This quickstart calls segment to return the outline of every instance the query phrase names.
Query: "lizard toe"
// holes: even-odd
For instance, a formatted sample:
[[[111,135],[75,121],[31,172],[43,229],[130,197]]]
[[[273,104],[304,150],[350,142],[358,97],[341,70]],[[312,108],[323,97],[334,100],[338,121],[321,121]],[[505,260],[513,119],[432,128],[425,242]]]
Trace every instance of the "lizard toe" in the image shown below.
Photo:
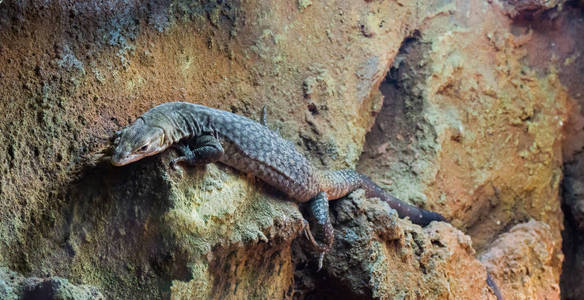
[[[169,165],[171,169],[178,172],[182,172],[182,168],[180,167],[179,163],[183,161],[182,157],[172,159]]]
[[[318,272],[322,269],[323,265],[324,255],[327,253],[325,252],[321,252],[319,256],[318,262],[318,266],[316,271]]]

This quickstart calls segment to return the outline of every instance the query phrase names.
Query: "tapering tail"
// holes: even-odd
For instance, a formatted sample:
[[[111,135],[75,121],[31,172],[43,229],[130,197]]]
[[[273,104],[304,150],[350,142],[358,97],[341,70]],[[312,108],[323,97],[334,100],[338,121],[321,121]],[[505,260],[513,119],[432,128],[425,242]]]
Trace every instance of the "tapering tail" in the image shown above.
[[[414,223],[423,226],[429,225],[432,221],[447,221],[443,216],[438,213],[418,208],[394,197],[371,180],[370,178],[351,169],[347,169],[336,171],[326,171],[319,173],[320,186],[321,190],[325,191],[331,200],[340,198],[360,187],[366,191],[366,197],[377,197],[388,203],[390,207],[396,210],[401,218],[407,217]],[[501,292],[489,272],[487,272],[487,284],[492,289],[498,300],[504,300]]]
[[[366,192],[366,197],[377,197],[388,203],[390,207],[396,210],[401,218],[407,217],[414,223],[422,226],[426,226],[433,221],[447,221],[444,217],[437,213],[419,208],[411,205],[394,197],[371,180],[370,178],[351,169],[347,169],[336,171],[328,171],[322,172],[320,177],[322,190],[327,192],[329,199],[336,199],[342,197],[358,188],[363,188]]]
[[[362,182],[362,187],[366,192],[366,197],[377,197],[387,202],[389,206],[396,210],[401,218],[407,217],[414,223],[422,226],[426,226],[433,221],[447,221],[444,217],[438,213],[415,207],[405,202],[394,197],[376,184],[368,177],[362,174],[359,174]]]

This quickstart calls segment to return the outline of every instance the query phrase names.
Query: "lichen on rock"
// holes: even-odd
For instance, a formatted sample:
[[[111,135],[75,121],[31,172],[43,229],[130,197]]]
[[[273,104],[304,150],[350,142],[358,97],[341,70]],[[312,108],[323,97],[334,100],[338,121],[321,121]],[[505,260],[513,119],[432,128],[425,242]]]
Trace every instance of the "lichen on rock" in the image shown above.
[[[182,1],[0,1],[0,265],[16,272],[19,284],[0,278],[0,297],[20,297],[25,278],[34,278],[31,291],[97,291],[108,298],[287,298],[321,293],[331,287],[352,297],[457,298],[492,297],[485,284],[485,268],[475,257],[477,252],[506,295],[558,297],[563,220],[561,194],[570,213],[566,221],[571,230],[581,226],[579,155],[582,149],[583,58],[582,1],[507,0],[503,1]],[[356,192],[331,205],[337,236],[334,250],[327,255],[322,274],[310,271],[314,261],[300,233],[303,224],[299,206],[273,189],[224,166],[213,165],[176,172],[167,169],[172,151],[119,169],[92,160],[114,133],[156,104],[176,100],[208,105],[257,119],[266,106],[269,124],[319,168],[326,169],[357,168],[404,201],[445,214],[454,225],[435,224],[423,229],[400,219],[383,203]],[[584,294],[573,282],[579,283],[582,239],[572,230],[565,235],[569,275],[562,292],[576,299]],[[515,240],[525,245],[511,248]]]
[[[487,286],[485,269],[477,259],[470,238],[447,223],[435,222],[424,228],[413,224],[408,220],[399,219],[396,213],[385,203],[376,198],[366,199],[362,190],[357,190],[345,198],[334,202],[331,207],[331,213],[335,230],[335,242],[333,250],[325,256],[324,268],[312,290],[303,292],[309,295],[319,297],[329,296],[356,299],[386,299],[396,297],[406,298],[443,299],[452,297],[469,298],[479,295],[484,299],[494,299]],[[308,278],[314,270],[306,268],[296,273],[296,278]],[[307,282],[301,282],[305,286],[311,286]]]
[[[68,280],[59,277],[41,278],[31,277],[27,278],[4,267],[0,267],[0,298],[6,300],[29,299],[67,300],[96,300],[105,299],[98,289],[94,287],[86,285],[79,286],[71,284]]]

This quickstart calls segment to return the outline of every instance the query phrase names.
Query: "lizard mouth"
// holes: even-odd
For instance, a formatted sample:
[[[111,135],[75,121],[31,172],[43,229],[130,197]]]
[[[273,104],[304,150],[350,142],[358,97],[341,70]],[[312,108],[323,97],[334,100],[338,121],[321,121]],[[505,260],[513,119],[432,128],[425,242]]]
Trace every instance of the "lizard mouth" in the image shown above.
[[[152,156],[164,151],[167,148],[163,148],[161,149],[157,149],[148,153],[115,153],[112,157],[111,161],[112,165],[117,166],[123,166],[137,161],[149,156]]]
[[[142,158],[144,156],[132,155],[123,156],[119,155],[113,155],[111,161],[112,165],[117,166],[123,166],[129,164],[138,160]]]

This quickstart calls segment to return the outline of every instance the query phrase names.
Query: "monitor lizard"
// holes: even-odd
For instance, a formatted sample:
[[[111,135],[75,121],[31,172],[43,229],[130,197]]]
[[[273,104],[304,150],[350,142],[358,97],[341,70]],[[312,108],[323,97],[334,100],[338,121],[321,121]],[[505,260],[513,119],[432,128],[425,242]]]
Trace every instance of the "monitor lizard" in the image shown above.
[[[364,189],[367,197],[377,197],[386,202],[395,210],[401,218],[408,218],[415,224],[425,226],[434,221],[447,221],[444,217],[438,213],[415,207],[394,197],[373,182],[370,178],[351,169],[335,170],[318,170],[296,149],[294,145],[263,125],[246,117],[229,112],[200,105],[184,102],[169,102],[154,107],[141,116],[136,121],[119,132],[115,142],[111,163],[116,166],[122,166],[162,152],[171,147],[176,148],[181,155],[170,162],[171,167],[176,169],[179,164],[191,166],[219,162],[256,177],[300,203],[307,203],[308,207],[304,230],[305,234],[315,249],[320,253],[319,270],[321,267],[324,254],[330,250],[334,241],[333,230],[329,217],[328,201],[341,198],[359,188]],[[315,232],[316,238],[312,235],[311,226]]]

